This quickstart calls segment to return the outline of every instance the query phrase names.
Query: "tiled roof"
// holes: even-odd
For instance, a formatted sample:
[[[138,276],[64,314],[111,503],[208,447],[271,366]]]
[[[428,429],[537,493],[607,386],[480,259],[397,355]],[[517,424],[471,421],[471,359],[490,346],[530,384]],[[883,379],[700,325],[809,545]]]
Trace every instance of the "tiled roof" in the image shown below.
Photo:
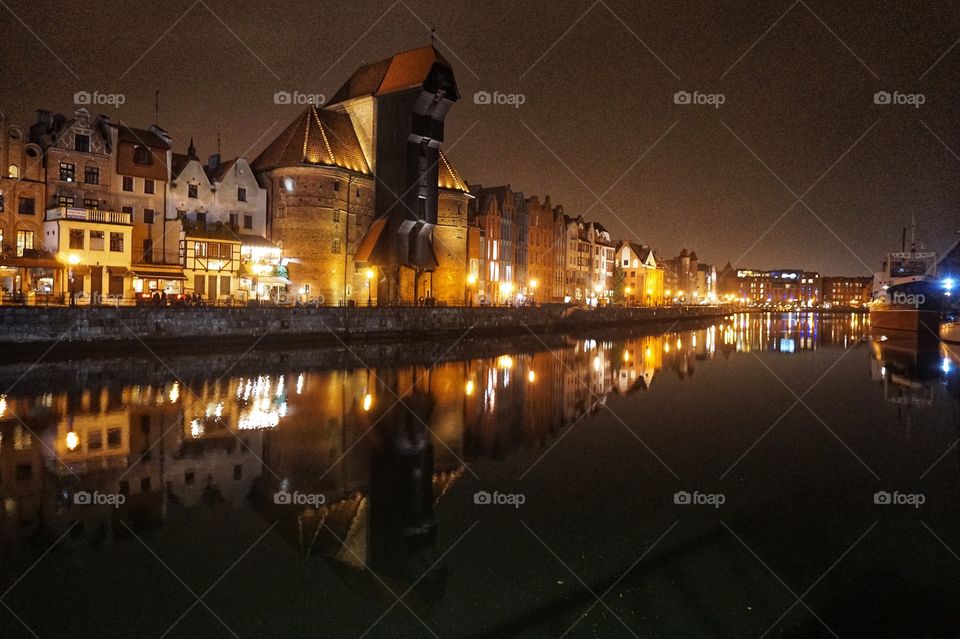
[[[204,169],[207,174],[208,178],[211,182],[216,181],[220,182],[227,173],[227,172],[233,168],[239,158],[235,158],[221,163],[213,170],[208,167],[204,167]]]
[[[190,158],[187,154],[173,153],[171,156],[171,179],[176,179],[181,174],[183,170],[189,162]]]
[[[154,148],[169,149],[170,145],[162,138],[154,132],[150,130],[133,128],[122,125],[117,125],[118,133],[118,141],[123,142],[145,145]]]
[[[458,173],[452,166],[441,149],[439,152],[439,161],[438,186],[442,189],[460,191],[465,193],[469,193],[469,188]]]
[[[369,95],[379,96],[424,84],[428,78],[435,62],[450,68],[452,67],[433,46],[429,45],[395,54],[389,58],[361,67],[341,86],[329,104],[335,104],[358,97]],[[455,85],[452,90],[456,93]]]
[[[344,113],[339,113],[311,105],[258,156],[250,167],[256,172],[284,166],[318,165],[335,166],[369,175],[371,173],[349,116]]]

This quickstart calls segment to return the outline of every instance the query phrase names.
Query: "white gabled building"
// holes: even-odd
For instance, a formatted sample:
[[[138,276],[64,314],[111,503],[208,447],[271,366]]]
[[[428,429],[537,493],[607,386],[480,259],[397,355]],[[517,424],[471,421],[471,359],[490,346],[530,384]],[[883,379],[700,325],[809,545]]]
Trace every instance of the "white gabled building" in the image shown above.
[[[258,184],[246,159],[238,158],[221,163],[218,155],[212,155],[206,166],[202,164],[191,139],[187,154],[173,154],[167,202],[168,218],[180,220],[179,257],[186,279],[184,293],[201,295],[208,303],[244,303],[251,299],[272,299],[288,282],[283,275],[280,248],[266,240],[266,193]]]

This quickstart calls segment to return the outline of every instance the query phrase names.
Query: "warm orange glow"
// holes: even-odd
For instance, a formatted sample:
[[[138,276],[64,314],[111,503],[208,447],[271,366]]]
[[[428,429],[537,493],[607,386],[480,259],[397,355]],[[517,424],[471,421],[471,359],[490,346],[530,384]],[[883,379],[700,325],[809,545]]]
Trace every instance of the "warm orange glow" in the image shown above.
[[[364,396],[363,401],[363,410],[368,412],[371,408],[373,403],[373,399],[372,395],[368,393]]]
[[[468,397],[473,395],[475,386],[473,381],[471,380],[470,380],[466,382],[465,389],[465,393]]]
[[[78,447],[80,442],[78,434],[73,431],[67,433],[65,442],[68,449],[72,451]]]

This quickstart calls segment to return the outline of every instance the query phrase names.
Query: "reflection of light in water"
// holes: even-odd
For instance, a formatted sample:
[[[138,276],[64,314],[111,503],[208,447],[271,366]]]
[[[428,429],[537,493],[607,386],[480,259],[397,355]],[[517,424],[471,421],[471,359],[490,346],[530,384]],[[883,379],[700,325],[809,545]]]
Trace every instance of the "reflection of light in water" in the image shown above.
[[[285,382],[284,377],[282,374],[279,378],[276,389],[276,397],[280,397],[283,393]]]
[[[630,360],[630,354],[629,350],[625,350],[623,354],[623,361],[625,362],[629,362]]]
[[[665,342],[664,345],[664,351],[665,353],[669,353],[670,351],[670,344],[667,342]]]
[[[601,360],[599,356],[595,356],[593,362],[593,366],[595,371],[599,372],[601,369]]]
[[[786,353],[795,353],[795,341],[791,338],[781,338],[780,343],[780,351]]]
[[[248,408],[241,410],[237,428],[243,430],[248,430],[270,428],[275,428],[279,423],[281,415],[279,410],[275,409],[264,409],[261,404],[258,402],[253,404]]]
[[[80,442],[78,434],[73,431],[67,433],[65,442],[68,450],[73,451],[78,447]]]
[[[296,394],[298,395],[302,394],[304,383],[304,375],[300,374],[298,377],[296,387]]]
[[[682,342],[680,338],[678,338],[676,344],[677,349],[680,350],[682,349]]]
[[[4,416],[7,408],[7,401],[5,395],[0,395],[0,417]]]
[[[206,407],[205,415],[207,418],[214,417],[218,419],[222,417],[223,409],[223,403],[221,402],[217,404],[208,404],[207,409]]]
[[[372,394],[368,393],[364,396],[362,405],[364,411],[368,411],[372,408],[373,399]]]
[[[201,422],[197,419],[193,419],[190,423],[190,427],[191,437],[197,438],[203,435],[204,431],[204,427]]]
[[[503,355],[498,358],[497,363],[498,367],[505,370],[511,369],[513,365],[513,361],[511,357],[507,355]]]
[[[469,396],[473,395],[475,386],[473,380],[467,380],[465,387],[465,395]]]
[[[169,402],[174,403],[179,399],[179,382],[175,381],[172,385],[169,394]]]
[[[533,384],[536,380],[536,376],[535,371],[531,370],[528,373],[528,381]]]
[[[942,361],[942,369],[945,374],[949,374],[951,370],[951,363],[948,357],[944,357]]]

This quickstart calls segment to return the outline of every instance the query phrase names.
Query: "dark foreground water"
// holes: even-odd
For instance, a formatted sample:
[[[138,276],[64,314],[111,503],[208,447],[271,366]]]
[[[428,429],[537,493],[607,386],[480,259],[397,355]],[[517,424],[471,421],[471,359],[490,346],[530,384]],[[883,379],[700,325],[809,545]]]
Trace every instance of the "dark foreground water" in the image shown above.
[[[960,637],[960,388],[957,353],[937,344],[921,348],[892,336],[872,336],[862,317],[791,315],[732,317],[690,330],[571,339],[549,350],[531,334],[527,346],[492,355],[490,342],[475,346],[485,357],[427,365],[383,365],[375,353],[340,353],[351,366],[324,371],[324,353],[251,352],[243,356],[157,358],[146,352],[119,353],[117,359],[0,369],[6,391],[0,407],[0,637]]]

